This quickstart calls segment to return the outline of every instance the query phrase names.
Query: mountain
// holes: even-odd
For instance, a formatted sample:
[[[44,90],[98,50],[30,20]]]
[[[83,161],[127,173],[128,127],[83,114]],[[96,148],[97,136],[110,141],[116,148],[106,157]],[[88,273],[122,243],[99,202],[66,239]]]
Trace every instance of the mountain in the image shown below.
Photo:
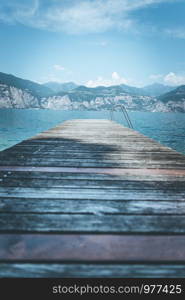
[[[53,91],[47,87],[44,86],[40,84],[33,82],[29,80],[22,79],[12,75],[0,72],[0,83],[1,85],[5,85],[8,87],[13,87],[25,91],[33,96],[38,98],[47,97],[53,95]]]
[[[175,89],[170,92],[160,96],[159,98],[158,96],[158,101],[160,101],[167,109],[172,108],[174,109],[170,111],[185,112],[185,85],[182,85]]]
[[[154,84],[146,86],[143,89],[142,87],[143,92],[144,92],[149,96],[157,97],[161,95],[169,92],[173,90],[175,87],[165,85],[158,83],[154,83]]]
[[[76,88],[72,90],[67,93],[73,100],[77,100],[81,98],[88,101],[92,100],[98,97],[111,97],[129,95],[135,95],[146,96],[146,93],[144,92],[139,88],[129,86],[125,85],[121,84],[123,85],[111,86],[107,87],[103,86],[99,86],[94,88],[92,88],[85,86],[79,86]],[[63,96],[65,92],[59,92],[58,94],[59,96]]]
[[[43,86],[47,87],[52,90],[52,91],[56,93],[63,92],[67,92],[74,89],[78,87],[78,85],[73,82],[60,83],[56,82],[46,82],[48,83],[44,83]]]
[[[59,95],[63,94],[65,92],[70,92],[75,90],[75,94],[77,92],[85,92],[93,94],[106,95],[114,94],[115,95],[117,93],[129,93],[135,95],[146,95],[146,94],[142,89],[130,86],[124,84],[106,87],[104,86],[100,86],[93,88],[92,88],[82,85],[79,86],[73,82],[60,83],[56,82],[46,82],[48,83],[44,83],[44,86],[48,87],[58,94]]]
[[[154,101],[156,100],[151,97],[148,97],[141,89],[124,85],[120,85],[116,86],[109,86],[111,87],[100,86],[92,88],[85,86],[80,86],[66,93],[62,91],[53,97],[49,97],[46,102],[42,103],[44,108],[69,109],[82,109],[94,110],[105,109],[110,110],[114,104],[123,104],[131,109],[136,110],[151,110]]]
[[[161,112],[185,112],[185,85],[175,89],[158,97],[148,95],[149,92],[140,88],[133,87],[125,85],[111,86],[110,87],[100,86],[93,88],[82,86],[77,86],[72,83],[68,83],[67,88],[70,90],[65,91],[66,86],[61,92],[52,92],[47,86],[41,85],[31,81],[22,79],[9,74],[0,73],[0,108],[32,108],[47,109],[70,110],[111,110],[114,104],[123,104],[127,109],[140,111]],[[158,87],[158,92],[164,90],[162,86]],[[153,89],[157,87],[153,85]]]
[[[181,101],[185,101],[185,85],[181,85],[183,86],[180,86],[173,90],[165,94],[160,96],[159,99],[160,100],[165,103],[171,101],[176,102]]]
[[[40,99],[39,99],[36,97],[35,97],[30,93],[25,90],[19,89],[13,86],[10,86],[3,84],[0,83],[0,108],[40,108]]]
[[[121,87],[123,92],[128,93],[134,95],[142,95],[146,96],[148,95],[142,88],[138,88],[136,87],[130,86],[123,84],[121,84],[120,87]]]
[[[91,88],[84,86],[80,86],[68,92],[59,92],[56,96],[47,98],[47,102],[42,103],[44,108],[61,109],[69,109],[73,110],[75,109],[98,110],[103,109],[110,110],[114,104],[124,104],[126,108],[133,110],[159,112],[157,111],[166,112],[171,112],[175,111],[179,112],[185,112],[185,99],[176,103],[167,99],[166,102],[159,97],[149,96],[147,91],[142,89],[125,85],[120,85],[118,86],[111,86],[109,87],[99,86],[95,88]],[[156,93],[160,93],[165,90],[167,86],[157,85],[153,85],[153,91],[156,87]]]

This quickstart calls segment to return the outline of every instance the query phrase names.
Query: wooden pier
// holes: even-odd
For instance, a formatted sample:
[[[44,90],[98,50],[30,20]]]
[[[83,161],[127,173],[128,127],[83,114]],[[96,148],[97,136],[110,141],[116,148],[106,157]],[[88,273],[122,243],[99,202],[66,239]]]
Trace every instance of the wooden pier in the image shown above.
[[[84,120],[68,121],[19,144],[0,152],[0,277],[180,277],[185,277],[185,156],[131,129],[126,128],[114,122],[106,120]]]

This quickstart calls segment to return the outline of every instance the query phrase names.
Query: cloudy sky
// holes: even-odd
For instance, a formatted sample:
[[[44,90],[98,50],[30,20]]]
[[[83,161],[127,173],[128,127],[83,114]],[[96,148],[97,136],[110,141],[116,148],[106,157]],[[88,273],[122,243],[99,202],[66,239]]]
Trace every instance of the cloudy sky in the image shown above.
[[[185,0],[15,0],[11,1],[0,0],[0,71],[39,82],[54,81],[72,81],[90,86],[119,84],[123,83],[132,85],[141,86],[155,82],[159,82],[171,85],[185,84]]]

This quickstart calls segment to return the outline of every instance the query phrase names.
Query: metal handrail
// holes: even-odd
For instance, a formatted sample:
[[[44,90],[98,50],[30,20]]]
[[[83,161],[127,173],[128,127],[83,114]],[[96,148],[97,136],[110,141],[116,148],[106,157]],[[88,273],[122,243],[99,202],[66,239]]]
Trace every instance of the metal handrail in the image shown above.
[[[111,120],[113,120],[113,113],[115,110],[115,109],[119,107],[120,109],[121,107],[121,110],[128,124],[129,128],[132,128],[133,130],[133,126],[128,114],[128,113],[124,105],[122,104],[116,104],[118,105],[114,105],[111,110],[110,114],[111,116]]]

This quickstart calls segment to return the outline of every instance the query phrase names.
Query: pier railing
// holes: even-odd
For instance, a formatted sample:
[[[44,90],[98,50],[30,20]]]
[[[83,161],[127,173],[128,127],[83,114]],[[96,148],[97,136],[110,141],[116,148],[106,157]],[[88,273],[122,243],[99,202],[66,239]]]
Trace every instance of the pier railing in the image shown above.
[[[124,105],[122,104],[116,104],[118,105],[114,105],[111,110],[110,113],[111,120],[113,120],[113,115],[115,110],[116,111],[117,108],[120,108],[126,121],[127,121],[128,126],[133,129],[133,126],[128,114],[128,113]]]

